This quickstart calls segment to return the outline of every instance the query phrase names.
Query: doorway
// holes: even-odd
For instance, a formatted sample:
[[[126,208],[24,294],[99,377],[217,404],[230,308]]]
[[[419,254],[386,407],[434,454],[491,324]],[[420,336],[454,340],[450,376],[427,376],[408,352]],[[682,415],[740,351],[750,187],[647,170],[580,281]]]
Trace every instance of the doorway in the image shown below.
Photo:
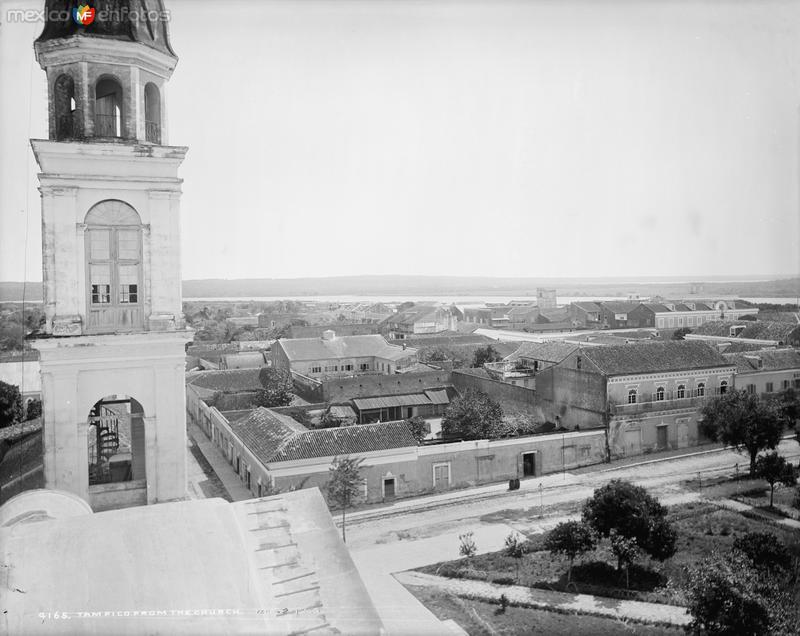
[[[536,476],[536,452],[530,452],[522,454],[523,460],[523,476],[526,477]]]
[[[383,483],[384,487],[384,499],[391,499],[395,497],[395,478],[386,478]]]
[[[661,425],[656,427],[657,439],[657,450],[666,450],[668,447],[668,425]]]

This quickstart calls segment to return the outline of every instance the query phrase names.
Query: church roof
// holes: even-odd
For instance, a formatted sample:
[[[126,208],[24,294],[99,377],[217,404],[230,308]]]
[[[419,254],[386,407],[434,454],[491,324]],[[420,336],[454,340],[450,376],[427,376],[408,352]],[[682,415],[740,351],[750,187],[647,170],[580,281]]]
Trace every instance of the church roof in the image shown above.
[[[89,3],[84,0],[45,0],[45,27],[36,42],[42,42],[74,36],[106,38],[140,43],[173,57],[177,57],[170,44],[168,29],[169,12],[165,10],[162,0],[93,0]],[[73,17],[73,10],[83,4],[88,4],[95,9],[94,22],[85,26],[79,25]]]

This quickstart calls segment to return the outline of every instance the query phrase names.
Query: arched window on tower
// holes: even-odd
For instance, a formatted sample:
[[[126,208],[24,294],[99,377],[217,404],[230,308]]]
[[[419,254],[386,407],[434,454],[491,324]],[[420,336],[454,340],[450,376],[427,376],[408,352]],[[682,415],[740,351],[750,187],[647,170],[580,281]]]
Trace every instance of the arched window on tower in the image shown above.
[[[98,81],[95,88],[95,137],[121,137],[123,129],[122,89],[117,79],[106,77]]]
[[[70,75],[66,74],[61,74],[55,82],[54,88],[55,128],[55,136],[56,140],[62,140],[71,139],[77,136],[76,105],[75,98],[74,81]]]
[[[142,224],[138,213],[128,204],[118,200],[105,200],[93,206],[86,216],[86,254],[88,293],[87,331],[94,333],[138,330],[143,327],[144,305],[142,279]]]
[[[156,144],[161,144],[161,114],[160,95],[158,87],[153,83],[148,83],[145,87],[144,95],[145,101],[145,135],[146,141]]]

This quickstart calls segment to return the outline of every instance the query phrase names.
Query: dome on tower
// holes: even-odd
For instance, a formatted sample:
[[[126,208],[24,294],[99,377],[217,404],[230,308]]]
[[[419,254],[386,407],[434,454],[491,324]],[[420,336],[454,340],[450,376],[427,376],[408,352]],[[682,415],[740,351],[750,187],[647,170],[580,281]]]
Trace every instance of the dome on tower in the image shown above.
[[[140,43],[172,56],[176,56],[169,42],[168,25],[169,13],[165,10],[162,0],[45,0],[45,27],[36,42],[42,42],[74,36],[85,37],[106,38]],[[87,5],[95,10],[94,20],[90,24],[82,25],[78,23],[74,12],[80,5]]]

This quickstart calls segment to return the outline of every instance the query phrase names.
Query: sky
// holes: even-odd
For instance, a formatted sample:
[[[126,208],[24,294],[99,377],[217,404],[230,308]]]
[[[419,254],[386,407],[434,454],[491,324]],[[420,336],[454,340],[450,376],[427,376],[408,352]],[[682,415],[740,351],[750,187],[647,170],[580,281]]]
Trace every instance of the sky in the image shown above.
[[[225,0],[166,0],[173,46],[180,59],[167,91],[170,143],[190,147],[183,167],[182,228],[183,278],[272,278],[374,274],[558,277],[797,275],[800,271],[800,1],[513,0]],[[34,61],[32,45],[42,23],[6,23],[8,8],[40,7],[41,2],[0,0],[0,280],[41,280],[40,210],[35,165],[27,138],[47,137],[45,74]]]

